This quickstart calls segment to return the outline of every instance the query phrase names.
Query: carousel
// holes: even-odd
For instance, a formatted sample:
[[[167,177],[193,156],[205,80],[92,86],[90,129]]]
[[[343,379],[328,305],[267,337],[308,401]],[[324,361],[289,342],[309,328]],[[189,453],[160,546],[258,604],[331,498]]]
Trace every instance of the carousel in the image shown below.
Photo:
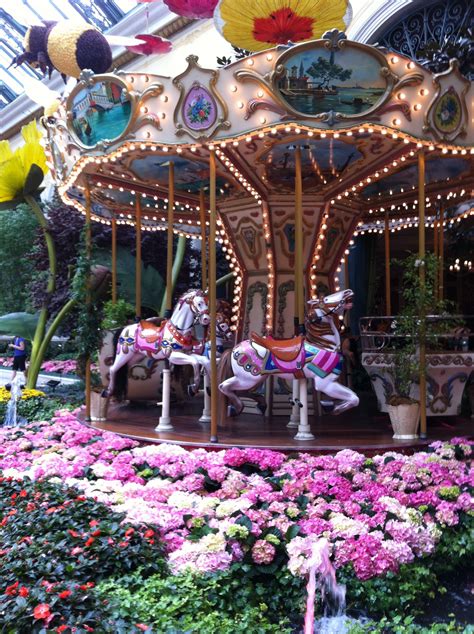
[[[122,71],[98,75],[84,70],[76,87],[54,115],[44,119],[51,162],[61,198],[91,221],[112,226],[112,297],[117,299],[116,238],[123,224],[136,227],[136,322],[106,336],[99,360],[104,391],[97,397],[87,383],[85,419],[98,427],[142,439],[193,446],[260,446],[278,449],[331,450],[348,446],[373,449],[410,446],[438,436],[426,419],[440,414],[427,398],[427,376],[420,374],[418,390],[421,407],[420,440],[394,441],[388,424],[357,413],[364,404],[350,387],[342,382],[341,334],[355,295],[350,288],[350,250],[358,233],[381,233],[389,270],[390,234],[404,226],[418,226],[420,262],[425,258],[425,233],[435,230],[438,257],[442,258],[444,226],[471,216],[474,181],[474,91],[453,60],[446,72],[436,74],[397,53],[347,40],[344,33],[333,29],[317,40],[257,52],[221,69],[200,67],[198,56],[187,57],[187,70],[174,77]],[[141,320],[140,244],[144,232],[167,231],[167,288],[165,320]],[[173,235],[201,242],[201,288],[173,298]],[[460,397],[471,372],[474,354],[462,349],[437,363],[439,390],[446,384]],[[189,393],[194,399],[183,405],[170,402],[171,369],[178,364],[192,367]],[[368,324],[364,363],[376,388],[391,371],[370,335]],[[216,291],[216,245],[230,266],[232,295],[218,302]],[[128,401],[113,400],[125,377]],[[147,400],[153,405],[143,410],[128,403]],[[386,313],[390,315],[390,278],[388,274]],[[422,341],[418,351],[424,365],[426,352]]]

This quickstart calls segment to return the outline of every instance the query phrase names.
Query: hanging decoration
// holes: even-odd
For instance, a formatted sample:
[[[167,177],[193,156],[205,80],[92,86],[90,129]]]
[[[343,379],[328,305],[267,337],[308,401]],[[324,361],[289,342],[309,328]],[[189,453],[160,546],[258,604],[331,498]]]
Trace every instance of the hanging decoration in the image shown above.
[[[126,45],[127,50],[134,53],[147,56],[154,54],[161,54],[169,52],[172,47],[172,43],[168,40],[156,35],[140,34],[134,36],[138,43],[133,45]]]
[[[262,51],[274,45],[282,45],[320,38],[327,31],[334,28],[344,31],[350,22],[352,15],[352,11],[348,0],[269,0],[265,4],[249,0],[242,0],[238,3],[233,0],[220,0],[214,15],[216,28],[232,45],[252,51]]]
[[[164,2],[171,11],[181,16],[193,19],[197,19],[212,18],[217,4],[218,0],[164,0]]]
[[[110,46],[105,37],[93,26],[85,22],[78,22],[65,21],[61,22],[45,22],[41,25],[30,26],[25,36],[24,53],[14,58],[12,63],[19,65],[26,62],[34,68],[39,68],[45,74],[51,75],[53,70],[60,72],[63,77],[69,76],[78,78],[83,69],[89,69],[98,74],[107,72],[112,63],[112,55]]]

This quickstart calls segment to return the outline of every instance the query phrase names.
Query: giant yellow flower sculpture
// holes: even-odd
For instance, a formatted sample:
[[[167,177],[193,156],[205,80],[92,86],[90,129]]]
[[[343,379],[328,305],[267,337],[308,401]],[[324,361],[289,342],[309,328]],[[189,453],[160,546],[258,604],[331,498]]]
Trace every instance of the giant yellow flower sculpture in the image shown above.
[[[0,203],[19,202],[23,199],[23,195],[33,193],[39,186],[48,169],[46,163],[46,158],[44,150],[40,143],[42,136],[34,120],[27,125],[23,127],[21,133],[25,143],[13,152],[8,141],[0,141]]]
[[[344,32],[352,16],[351,8],[348,0],[220,0],[214,15],[216,26],[225,39],[235,46],[252,51],[260,51],[279,44],[293,43],[320,38],[326,31],[336,28]]]

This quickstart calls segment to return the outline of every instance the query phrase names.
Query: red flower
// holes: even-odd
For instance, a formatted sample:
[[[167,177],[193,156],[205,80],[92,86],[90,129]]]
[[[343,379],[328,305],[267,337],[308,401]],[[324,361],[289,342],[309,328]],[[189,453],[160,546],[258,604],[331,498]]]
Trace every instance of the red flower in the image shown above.
[[[71,555],[75,556],[83,552],[83,549],[80,547],[74,547],[71,551]]]
[[[27,497],[28,494],[26,490],[21,490],[19,496],[23,498],[26,497]]]
[[[33,511],[36,507],[36,505],[32,502],[30,502],[27,504],[26,511],[29,512]]]
[[[149,629],[148,626],[142,623],[136,623],[135,626],[139,629],[143,631],[145,631]]]
[[[89,526],[92,527],[98,526],[100,523],[100,522],[96,520],[92,520],[89,522]]]
[[[33,614],[35,619],[47,619],[52,616],[49,604],[38,604],[34,609],[34,610]]]
[[[135,529],[131,527],[126,530],[125,535],[127,537],[129,537],[133,535],[135,531]]]
[[[85,501],[86,499],[86,497],[82,495],[75,497],[76,501]]]
[[[155,534],[153,530],[151,529],[147,529],[149,530],[145,531],[144,536],[146,538],[150,538],[154,537]]]
[[[29,595],[29,591],[28,588],[24,587],[21,587],[18,592],[19,596],[24,597],[28,596]]]
[[[61,599],[65,599],[69,597],[72,593],[71,590],[64,590],[64,591],[58,594],[59,598]]]
[[[95,531],[91,534],[93,536],[91,537],[96,537],[101,535],[101,530],[99,529]]]
[[[51,507],[49,508],[44,512],[47,514],[51,514],[57,511],[58,509],[55,507]]]
[[[83,626],[86,631],[89,632],[94,632],[94,629],[89,626],[85,624]]]
[[[15,596],[17,592],[17,589],[19,585],[19,581],[16,581],[15,583],[7,587],[5,591],[5,594],[11,596]]]
[[[88,583],[79,586],[80,589],[84,591],[89,590],[87,589],[93,588],[95,584],[92,582],[86,582]]]
[[[61,633],[67,630],[69,626],[64,624],[56,628],[56,632],[59,633]]]
[[[85,547],[89,547],[90,546],[94,543],[95,539],[92,537],[90,537],[85,543]]]
[[[76,537],[80,537],[80,535],[77,531],[70,529],[68,529],[68,533],[73,537],[78,538]]]
[[[129,546],[129,543],[127,541],[123,541],[119,543],[119,546],[124,548]]]
[[[262,18],[256,18],[254,22],[253,35],[256,40],[273,44],[287,44],[289,41],[294,42],[312,38],[314,18],[309,17],[299,16],[289,8],[281,8],[270,14],[270,17]]]

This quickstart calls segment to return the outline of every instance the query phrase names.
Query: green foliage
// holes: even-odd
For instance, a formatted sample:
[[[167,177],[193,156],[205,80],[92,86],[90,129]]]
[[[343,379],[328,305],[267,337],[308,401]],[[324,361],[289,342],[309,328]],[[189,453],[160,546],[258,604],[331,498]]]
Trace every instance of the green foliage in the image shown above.
[[[472,566],[474,559],[474,516],[464,516],[458,525],[444,531],[433,555],[429,557],[425,557],[410,564],[401,565],[398,574],[391,573],[364,581],[358,580],[350,566],[338,571],[337,575],[339,583],[345,583],[347,588],[347,604],[350,609],[362,610],[373,616],[382,615],[394,618],[402,614],[418,615],[424,611],[427,601],[447,592],[441,580],[452,577],[454,571],[459,572]]]
[[[31,263],[27,256],[32,252],[37,226],[37,222],[34,216],[26,205],[20,205],[17,209],[0,214],[0,286],[1,290],[0,299],[0,314],[27,311],[30,306],[29,301],[28,284],[32,275]]]
[[[412,616],[396,616],[392,620],[384,617],[379,621],[370,621],[363,623],[353,623],[348,626],[347,634],[365,634],[370,632],[372,634],[444,634],[453,633],[470,634],[474,633],[474,626],[470,625],[469,626],[457,625],[455,621],[443,623],[433,623],[428,626],[416,625]]]
[[[79,495],[77,490],[47,481],[16,481],[0,477],[0,542],[0,631],[21,634],[45,631],[46,621],[34,617],[34,608],[39,604],[47,605],[53,617],[48,624],[48,630],[63,625],[96,627],[101,632],[136,631],[133,627],[121,631],[113,621],[108,621],[104,606],[90,591],[96,582],[111,575],[123,575],[141,566],[143,578],[163,569],[163,561],[154,531],[145,527],[134,527],[122,523],[124,516],[113,512],[105,505]]]
[[[93,302],[89,285],[91,278],[92,261],[87,251],[86,242],[86,238],[87,226],[81,236],[81,242],[76,271],[73,282],[73,293],[79,307],[75,331],[78,353],[78,365],[84,364],[86,359],[92,356],[102,346],[102,334],[101,330],[102,316],[102,312],[98,301]]]
[[[117,251],[117,271],[118,293],[123,300],[133,305],[135,304],[135,257],[130,253],[128,249],[122,246],[118,246]],[[152,310],[155,315],[159,313],[162,300],[165,288],[165,283],[162,277],[155,267],[151,265],[145,266],[142,261],[141,277],[142,305]],[[111,255],[109,250],[101,249],[94,250],[94,261],[105,266],[111,267]]]
[[[105,330],[117,328],[126,325],[129,319],[133,319],[135,315],[135,306],[122,299],[118,299],[115,304],[110,300],[105,303],[103,309],[103,315],[104,315],[101,327]]]
[[[29,422],[41,420],[50,420],[54,415],[56,410],[66,407],[60,400],[42,397],[35,397],[24,400],[20,400],[17,404],[17,419],[25,419]],[[6,413],[8,403],[0,402],[0,423],[4,420]]]
[[[200,634],[234,634],[251,632],[255,634],[270,632],[282,634],[291,632],[290,619],[299,620],[303,611],[304,591],[304,582],[294,577],[287,571],[278,570],[274,575],[256,577],[249,574],[251,566],[236,565],[229,570],[208,575],[198,576],[190,573],[177,576],[154,575],[145,581],[140,573],[101,583],[97,591],[101,597],[110,601],[113,617],[135,622],[140,621],[150,625],[154,632],[186,632]]]
[[[438,269],[438,259],[432,253],[427,253],[424,260],[420,260],[417,254],[411,254],[403,260],[395,260],[394,263],[402,268],[402,289],[403,307],[396,320],[394,350],[391,358],[392,362],[392,373],[396,392],[395,397],[409,399],[410,387],[422,370],[419,360],[418,347],[422,336],[428,348],[434,349],[439,346],[439,335],[452,331],[453,327],[459,323],[455,318],[449,316],[448,310],[452,307],[449,301],[439,299],[436,294]],[[425,273],[423,285],[420,279],[420,267],[424,268]]]
[[[23,312],[19,312],[17,313],[11,313],[0,316],[0,333],[15,336],[19,336],[33,342],[38,321],[38,315],[35,315]]]

